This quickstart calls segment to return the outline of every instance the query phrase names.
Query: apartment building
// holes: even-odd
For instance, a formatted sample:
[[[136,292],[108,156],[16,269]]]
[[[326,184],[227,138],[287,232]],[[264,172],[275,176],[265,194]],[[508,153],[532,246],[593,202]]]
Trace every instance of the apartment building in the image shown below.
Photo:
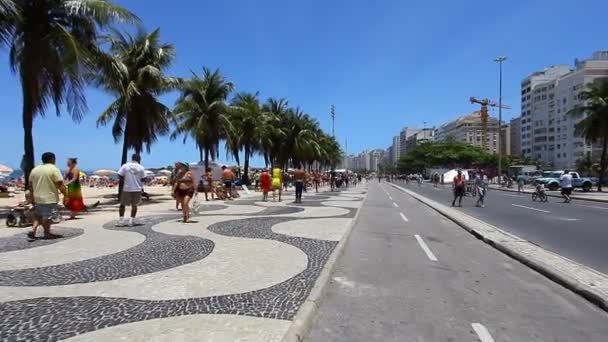
[[[498,120],[492,116],[488,117],[487,130],[487,135],[488,143],[484,144],[482,140],[482,134],[481,111],[476,111],[460,117],[443,125],[436,129],[435,136],[436,141],[446,140],[449,137],[476,146],[485,147],[490,153],[496,153],[498,145],[497,136],[499,131],[498,126]]]
[[[509,126],[510,126],[509,132],[510,138],[509,145],[510,155],[514,155],[518,156],[521,155],[521,149],[522,151],[521,142],[521,117],[516,117],[518,118],[511,119]]]
[[[420,131],[422,129],[405,127],[401,130],[399,137],[399,156],[405,156],[407,153],[407,139]]]
[[[540,72],[536,72],[524,79],[521,84],[522,103],[521,128],[521,150],[523,155],[539,159],[556,168],[573,168],[577,160],[586,156],[598,159],[600,151],[599,147],[587,144],[582,137],[575,135],[574,127],[584,116],[573,116],[570,112],[574,107],[582,104],[578,94],[597,78],[608,78],[608,51],[598,51],[593,54],[591,58],[582,61],[576,60],[573,69],[566,65],[552,66]]]
[[[396,136],[394,136],[392,142],[392,158],[393,162],[397,162],[400,158],[401,157],[400,152],[400,136],[398,135]]]
[[[435,137],[435,128],[425,128],[407,138],[406,144],[407,144],[406,151],[410,151],[418,145],[425,142],[434,141]]]

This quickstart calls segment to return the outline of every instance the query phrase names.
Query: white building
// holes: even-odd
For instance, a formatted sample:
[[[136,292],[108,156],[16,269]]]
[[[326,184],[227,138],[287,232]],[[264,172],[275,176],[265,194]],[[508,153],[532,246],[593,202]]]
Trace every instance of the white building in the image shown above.
[[[555,66],[533,74],[522,81],[522,88],[521,147],[523,155],[539,159],[556,168],[573,168],[577,160],[589,155],[593,158],[599,158],[600,148],[586,144],[583,138],[575,135],[574,127],[584,116],[575,117],[569,113],[575,106],[582,104],[578,97],[579,93],[587,88],[596,78],[608,78],[608,51],[600,51],[594,53],[590,59],[575,62],[575,68],[571,70],[568,66]]]
[[[425,142],[435,141],[435,128],[424,128],[409,137],[406,142],[407,146],[405,150],[410,151],[418,145]]]
[[[474,146],[486,147],[489,152],[493,153],[497,153],[498,120],[496,118],[489,116],[487,124],[487,136],[488,143],[484,144],[482,141],[482,133],[481,112],[477,111],[470,114],[462,116],[454,120],[444,124],[437,129],[435,133],[435,140],[438,141],[445,140],[450,137],[458,141],[464,142]]]
[[[392,146],[392,158],[393,162],[397,162],[400,158],[401,157],[400,150],[400,136],[398,135],[393,137]]]
[[[405,156],[407,153],[407,139],[422,130],[421,129],[404,127],[401,131],[399,137],[399,157]]]

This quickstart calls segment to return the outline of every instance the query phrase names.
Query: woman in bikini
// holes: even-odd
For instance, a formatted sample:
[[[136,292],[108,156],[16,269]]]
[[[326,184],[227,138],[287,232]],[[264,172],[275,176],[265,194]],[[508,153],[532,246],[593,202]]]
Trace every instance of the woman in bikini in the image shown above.
[[[189,201],[193,198],[195,191],[195,185],[192,174],[190,170],[188,165],[184,163],[179,162],[175,164],[178,165],[178,170],[173,190],[173,195],[178,203],[180,203],[182,207],[183,219],[183,223],[188,223],[190,218],[190,212]]]

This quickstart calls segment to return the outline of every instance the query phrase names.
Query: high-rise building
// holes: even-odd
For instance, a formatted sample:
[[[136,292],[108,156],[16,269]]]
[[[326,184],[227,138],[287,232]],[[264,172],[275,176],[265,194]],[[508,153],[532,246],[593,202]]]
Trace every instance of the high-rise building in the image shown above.
[[[412,135],[407,139],[406,144],[407,146],[405,150],[410,151],[418,145],[422,143],[427,142],[434,141],[435,137],[435,128],[425,128],[420,130],[416,133]]]
[[[501,150],[502,155],[507,156],[507,155],[511,155],[512,151],[511,150],[511,128],[510,124],[503,124],[501,130],[500,142]]]
[[[422,129],[404,127],[401,131],[399,137],[399,157],[405,156],[407,153],[407,139],[411,136],[419,132]]]
[[[521,117],[518,117],[511,120],[509,126],[510,124],[510,154],[516,156],[521,155]]]
[[[588,145],[583,138],[575,134],[574,127],[584,116],[574,116],[569,112],[574,108],[582,103],[579,97],[580,92],[586,89],[588,85],[598,78],[608,78],[608,51],[598,51],[593,54],[591,58],[582,61],[576,60],[574,70],[567,66],[555,66],[533,74],[522,81],[521,149],[524,156],[536,158],[556,168],[573,168],[578,159],[588,156],[598,159],[601,149],[597,146]]]
[[[437,129],[435,133],[435,140],[438,141],[445,140],[449,137],[472,145],[486,148],[490,153],[497,153],[497,148],[498,120],[493,117],[488,117],[487,130],[487,137],[489,144],[485,145],[482,141],[482,133],[481,112],[477,111],[470,114],[462,116],[454,120],[444,124]]]
[[[401,157],[400,152],[400,136],[398,135],[393,137],[392,146],[392,151],[393,153],[392,158],[394,162],[397,162],[400,158]]]

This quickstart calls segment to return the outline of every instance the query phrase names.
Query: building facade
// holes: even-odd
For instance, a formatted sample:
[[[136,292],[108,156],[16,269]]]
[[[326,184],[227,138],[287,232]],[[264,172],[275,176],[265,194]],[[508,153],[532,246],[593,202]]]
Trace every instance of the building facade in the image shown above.
[[[489,116],[487,126],[487,134],[488,144],[484,144],[482,140],[482,133],[481,112],[477,111],[470,114],[462,116],[437,128],[435,134],[435,140],[439,141],[448,139],[450,137],[458,141],[464,142],[474,146],[485,147],[490,153],[497,153],[498,120],[496,118]]]
[[[415,128],[410,128],[406,127],[401,130],[399,137],[399,157],[405,156],[407,153],[407,139],[420,131],[421,131],[421,129]]]
[[[393,151],[392,160],[395,162],[397,162],[400,158],[401,157],[400,152],[400,136],[398,135],[393,137],[392,146],[392,153]]]
[[[435,141],[435,128],[424,128],[409,137],[406,142],[406,151],[410,151],[418,145],[425,142]]]
[[[512,151],[511,150],[511,128],[510,124],[503,124],[501,129],[500,142],[500,146],[502,155],[511,155]]]
[[[521,156],[521,117],[518,117],[511,120],[509,125],[511,126],[509,131],[510,135],[510,154],[516,156]]]
[[[575,167],[577,160],[587,156],[594,158],[599,158],[600,148],[586,143],[583,138],[575,134],[575,126],[584,116],[575,116],[569,113],[575,107],[583,104],[579,98],[580,92],[586,89],[588,85],[598,78],[608,78],[608,51],[598,51],[593,54],[591,58],[581,61],[576,60],[573,70],[568,66],[555,66],[533,74],[522,81],[521,151],[523,155],[541,160],[547,164],[559,169]]]

